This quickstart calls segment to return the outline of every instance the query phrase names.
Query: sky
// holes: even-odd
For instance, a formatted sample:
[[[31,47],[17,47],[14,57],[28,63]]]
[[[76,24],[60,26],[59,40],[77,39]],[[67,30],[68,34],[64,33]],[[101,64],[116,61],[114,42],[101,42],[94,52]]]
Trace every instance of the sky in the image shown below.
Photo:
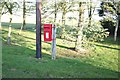
[[[88,1],[89,2],[91,0],[66,0],[69,1],[79,1],[84,2]],[[107,2],[111,0],[92,0],[92,2],[105,1]],[[44,1],[42,0],[26,0],[25,1],[33,2],[40,1]],[[20,1],[24,1],[22,0],[10,0],[15,2]],[[54,0],[46,0],[47,2],[51,2],[56,1]],[[116,2],[120,1],[120,0],[112,0]],[[65,0],[55,0],[57,1],[63,1]]]
[[[66,1],[70,2],[68,1],[76,1],[87,2],[88,1],[89,2],[91,0],[66,0]],[[25,1],[33,2],[40,1],[44,1],[42,0],[26,0]],[[9,0],[12,1],[16,2],[19,1],[24,1],[22,0]],[[54,0],[46,0],[47,2],[51,2],[56,1]],[[100,0],[92,0],[92,2],[98,2]],[[55,0],[57,1],[64,1],[64,0]],[[105,1],[106,0],[104,0],[104,1]]]
[[[16,12],[16,14],[18,14],[18,15],[13,15],[13,23],[17,22],[16,23],[22,23],[22,11],[21,12]],[[32,14],[29,16],[26,17],[26,23],[34,23],[35,24],[36,23],[36,15],[35,14]],[[8,14],[5,14],[3,15],[1,20],[2,22],[9,22],[9,15]],[[101,19],[98,15],[95,15],[93,16],[93,19],[97,20],[97,21]],[[67,15],[66,16],[74,16],[74,15],[78,15],[78,13],[67,13]],[[61,13],[58,14],[59,15],[57,18],[59,19],[61,19],[62,14]],[[95,2],[96,0],[93,0],[94,2],[98,4],[96,6],[99,7],[99,4],[100,2]],[[88,14],[87,11],[85,12],[85,18],[86,16]],[[34,2],[35,0],[26,0],[26,1],[33,1]],[[22,1],[22,0],[13,0],[13,1]],[[97,14],[97,10],[95,11],[95,14]],[[52,1],[52,0],[51,1]],[[19,15],[19,16],[18,15]]]

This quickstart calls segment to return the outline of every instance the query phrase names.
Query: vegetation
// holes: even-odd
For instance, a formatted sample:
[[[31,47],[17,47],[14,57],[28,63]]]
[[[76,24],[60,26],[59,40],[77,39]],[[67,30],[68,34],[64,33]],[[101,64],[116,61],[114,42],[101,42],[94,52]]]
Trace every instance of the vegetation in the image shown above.
[[[100,21],[102,22],[101,23],[103,26],[104,27],[109,29],[111,35],[114,35],[114,38],[115,42],[118,35],[118,33],[120,30],[120,26],[119,28],[120,24],[120,17],[119,19],[120,13],[120,5],[119,7],[120,1],[116,2],[113,0],[109,1],[111,2],[103,2],[105,1],[101,2],[101,7],[100,5],[101,9],[99,10],[99,14],[101,17],[102,15],[104,19]],[[105,25],[109,24],[110,26],[110,27]],[[111,23],[112,21],[112,25]]]
[[[6,42],[7,36],[8,28],[4,27],[3,31],[2,32],[2,37],[3,43],[2,47],[3,55],[2,53],[3,59],[3,64],[2,62],[3,68],[3,78],[39,78],[37,77],[46,78],[117,78],[118,76],[118,52],[120,45],[120,43],[118,46],[118,43],[120,40],[116,42],[113,42],[113,38],[112,37],[108,37],[105,41],[101,42],[91,43],[95,45],[91,48],[95,48],[94,49],[92,52],[89,47],[89,53],[87,52],[80,54],[79,54],[75,51],[72,50],[72,49],[75,45],[75,43],[70,41],[67,41],[67,39],[64,43],[63,40],[57,38],[57,59],[55,60],[51,60],[51,43],[47,43],[43,42],[43,35],[42,38],[42,54],[43,58],[41,59],[36,59],[35,56],[36,52],[35,40],[35,32],[28,31],[23,31],[21,35],[19,36],[18,37],[19,29],[13,29],[12,34],[14,34],[12,37],[12,43],[9,47]]]
[[[2,56],[3,78],[118,78],[119,69],[118,66],[119,65],[118,58],[120,47],[120,39],[117,35],[119,28],[119,3],[120,2],[116,3],[112,0],[108,2],[101,1],[101,5],[94,5],[97,4],[90,0],[86,1],[86,2],[62,0],[50,0],[50,4],[47,0],[43,0],[43,3],[38,1],[35,8],[35,2],[30,2],[26,0],[16,2],[8,0],[6,1],[2,0],[0,3],[0,21],[3,14],[9,15],[9,22],[2,22],[2,26],[1,31],[2,29],[0,36],[2,36]],[[57,59],[52,61],[51,56],[51,42],[43,42],[43,24],[46,23],[55,24],[57,29],[57,37],[56,39],[57,43],[56,47],[57,49]],[[22,22],[17,23],[16,20],[13,24],[13,20],[12,16],[16,15],[16,11],[24,13],[22,15],[18,13],[18,16],[23,18]],[[28,15],[36,15],[36,22],[28,24],[26,20]],[[104,19],[98,20],[94,20],[93,17],[99,15]],[[97,11],[97,6],[99,6],[99,14],[95,14]],[[110,28],[113,31],[114,37],[111,34]],[[42,48],[42,56],[40,54]]]

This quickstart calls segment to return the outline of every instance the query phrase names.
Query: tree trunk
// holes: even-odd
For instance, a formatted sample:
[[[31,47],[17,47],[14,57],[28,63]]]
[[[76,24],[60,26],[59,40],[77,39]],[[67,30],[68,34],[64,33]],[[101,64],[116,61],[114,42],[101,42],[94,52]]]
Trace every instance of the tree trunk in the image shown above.
[[[35,0],[37,1],[36,4],[36,58],[39,58],[37,59],[42,58],[41,49],[41,6],[42,0]]]
[[[25,0],[23,0],[23,21],[20,29],[19,34],[21,34],[21,31],[24,30],[25,30],[26,20],[26,9]]]
[[[63,38],[64,40],[65,36],[65,14],[67,13],[63,12],[62,17],[62,25],[61,38]]]
[[[26,7],[25,0],[23,0],[23,29],[25,29],[26,21]]]
[[[92,15],[92,11],[93,11],[94,14],[94,10],[92,10],[92,6],[92,1],[90,0],[88,7],[88,14],[89,12],[88,16],[89,20],[88,18],[89,21],[88,22],[88,27],[92,26],[91,25]]]
[[[119,19],[118,20],[117,18],[116,25],[114,33],[114,41],[116,41],[117,37],[117,33],[119,25]],[[118,19],[119,17],[119,16],[118,14]]]
[[[62,24],[65,25],[65,14],[67,13],[63,12],[62,15]]]
[[[91,25],[92,13],[92,5],[90,5],[90,7],[89,11],[90,9],[89,14],[89,18],[88,27],[92,26]]]
[[[0,5],[0,31],[2,29],[1,22],[2,10],[2,2]]]
[[[0,30],[2,30],[1,21],[1,13],[0,16]]]
[[[79,29],[78,32],[76,41],[75,50],[79,52],[79,50],[80,52],[82,47],[82,43],[83,31],[83,26],[84,22],[83,24],[84,20],[84,7],[82,2],[80,2],[79,5],[79,16],[78,29]]]
[[[93,0],[90,0],[89,4],[88,5],[88,21],[89,19],[88,23],[88,27],[92,26],[91,25],[92,20],[91,22],[92,19],[92,15],[94,14],[95,10],[95,6],[96,8],[95,4],[93,8],[92,1]]]
[[[54,23],[56,23],[57,14],[57,10],[56,6],[57,8],[56,0],[55,1],[55,14]]]
[[[12,19],[12,14],[10,14],[10,19],[8,32],[8,39],[7,42],[9,46],[11,43],[11,29],[12,25],[11,27]]]

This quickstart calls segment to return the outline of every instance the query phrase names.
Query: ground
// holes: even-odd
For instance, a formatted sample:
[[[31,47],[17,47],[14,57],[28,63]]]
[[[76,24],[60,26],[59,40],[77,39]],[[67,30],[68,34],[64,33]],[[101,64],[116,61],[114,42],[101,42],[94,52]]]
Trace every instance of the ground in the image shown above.
[[[118,52],[120,49],[120,44],[118,39],[117,42],[114,42],[112,37],[109,37],[104,40],[106,41],[100,42],[96,42],[94,46],[93,45],[94,49],[86,53],[78,53],[71,49],[72,48],[74,48],[75,44],[74,42],[64,40],[57,38],[57,58],[56,60],[52,60],[51,57],[51,42],[47,43],[43,41],[43,35],[42,38],[42,59],[37,59],[35,58],[36,52],[36,36],[35,31],[27,30],[22,31],[22,33],[21,34],[17,34],[19,33],[19,29],[17,29],[17,27],[12,29],[12,35],[11,39],[12,43],[11,45],[7,45],[6,41],[7,39],[8,28],[4,26],[3,25],[2,36],[2,74],[3,78],[48,78],[118,78],[118,72],[119,74],[118,67]]]

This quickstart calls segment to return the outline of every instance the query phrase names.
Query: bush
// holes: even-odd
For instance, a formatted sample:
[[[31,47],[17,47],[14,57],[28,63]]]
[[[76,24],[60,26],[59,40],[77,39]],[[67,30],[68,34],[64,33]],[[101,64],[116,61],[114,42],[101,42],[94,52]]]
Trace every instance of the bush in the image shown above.
[[[95,41],[104,41],[104,37],[105,38],[109,35],[109,31],[108,33],[106,28],[105,30],[100,24],[100,22],[96,22],[92,23],[90,27],[85,26],[83,30],[84,39],[85,37],[87,40],[88,41],[94,42]]]
[[[77,32],[75,27],[70,27],[72,26],[65,25],[65,26],[61,26],[57,27],[57,31],[56,34],[57,32],[57,37],[59,37],[60,39],[61,34],[62,34],[65,36],[64,39],[72,41],[75,41],[76,32]],[[65,27],[65,32],[62,33],[62,31],[62,28]]]
[[[106,29],[107,28],[110,33],[110,35],[114,35],[115,28],[116,24],[116,21],[113,19],[109,18],[105,18],[101,20],[100,21],[102,26],[104,26],[102,27]]]

